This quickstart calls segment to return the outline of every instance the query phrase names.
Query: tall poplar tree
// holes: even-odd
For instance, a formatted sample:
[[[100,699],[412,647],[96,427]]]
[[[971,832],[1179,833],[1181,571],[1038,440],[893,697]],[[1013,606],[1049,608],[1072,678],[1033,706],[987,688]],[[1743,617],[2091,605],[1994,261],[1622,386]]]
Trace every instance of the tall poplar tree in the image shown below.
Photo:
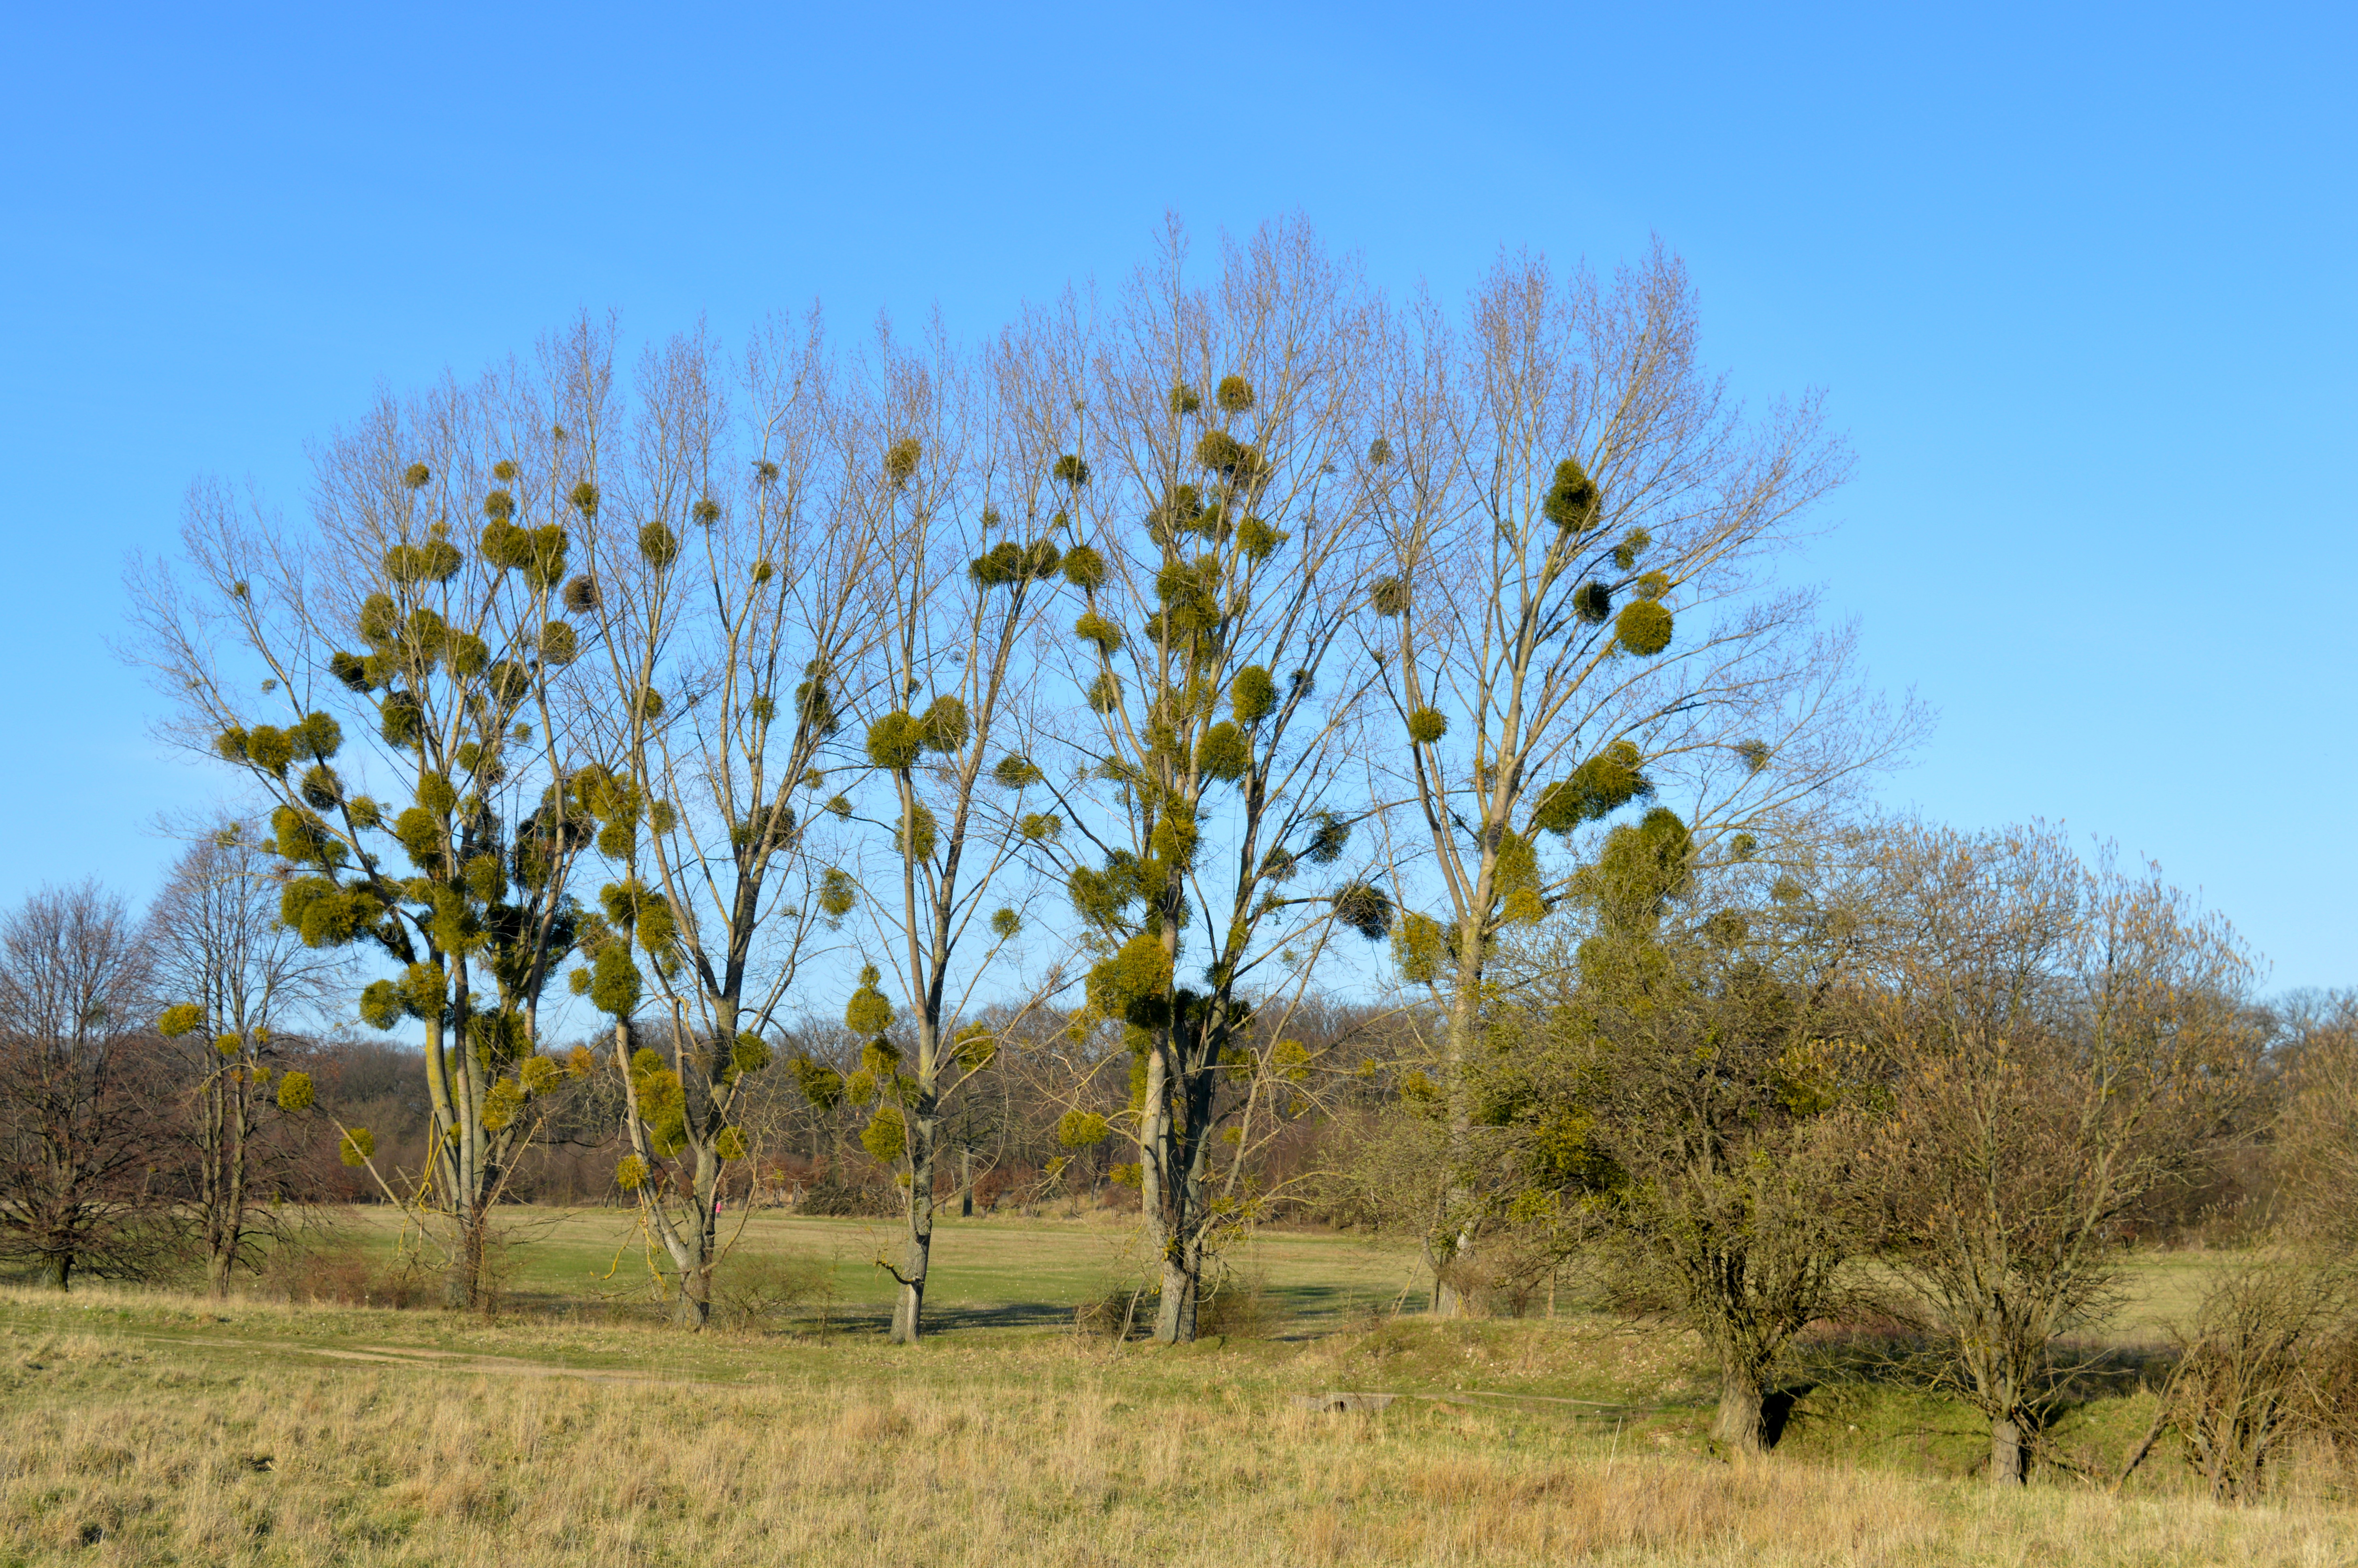
[[[410,1021],[422,1033],[431,1132],[423,1170],[382,1167],[367,1129],[349,1130],[342,1152],[422,1218],[444,1249],[449,1304],[479,1302],[492,1214],[538,1122],[535,1101],[563,1080],[557,1063],[536,1054],[540,1001],[579,922],[568,881],[591,828],[573,785],[568,672],[582,650],[568,564],[600,499],[588,470],[606,388],[602,365],[576,362],[566,373],[535,378],[514,369],[404,402],[389,397],[322,448],[308,526],[246,511],[225,485],[201,483],[191,492],[178,566],[144,565],[133,579],[143,654],[179,708],[169,732],[236,771],[267,805],[274,848],[287,871],[279,914],[312,946],[362,946],[391,970],[357,997],[359,1016],[382,1030]]]

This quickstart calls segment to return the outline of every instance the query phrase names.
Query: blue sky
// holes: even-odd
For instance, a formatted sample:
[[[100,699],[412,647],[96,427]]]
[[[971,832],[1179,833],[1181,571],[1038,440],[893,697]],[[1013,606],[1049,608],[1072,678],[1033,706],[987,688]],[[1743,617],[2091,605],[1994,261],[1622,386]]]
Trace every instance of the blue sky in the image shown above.
[[[1173,210],[1206,238],[1297,210],[1387,285],[1455,296],[1503,244],[1606,265],[1660,238],[1687,258],[1703,296],[1709,354],[1755,395],[1819,385],[1861,460],[1801,572],[1861,621],[1877,678],[1919,690],[1942,716],[1931,745],[1886,797],[1963,826],[2045,816],[2149,856],[2229,914],[2273,961],[2270,988],[2358,982],[2358,842],[2342,818],[2353,779],[2353,34],[2348,7],[1866,8],[1223,6],[919,7],[17,7],[0,51],[0,524],[14,594],[2,616],[16,765],[0,770],[0,899],[90,872],[144,895],[172,848],[143,826],[222,787],[146,739],[157,699],[110,654],[126,555],[168,546],[186,485],[203,472],[252,477],[290,510],[304,502],[304,442],[361,411],[373,388],[478,368],[588,306],[652,336],[707,319],[719,332],[819,299],[842,327],[940,309],[953,331],[975,335],[1072,277],[1116,278]]]

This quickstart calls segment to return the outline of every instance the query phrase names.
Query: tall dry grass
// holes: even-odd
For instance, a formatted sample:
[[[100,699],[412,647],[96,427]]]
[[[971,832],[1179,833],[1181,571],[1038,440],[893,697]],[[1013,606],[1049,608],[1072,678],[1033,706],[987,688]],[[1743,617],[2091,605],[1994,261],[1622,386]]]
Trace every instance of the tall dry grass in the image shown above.
[[[307,1363],[291,1355],[244,1372],[195,1370],[168,1346],[63,1331],[8,1344],[0,1390],[0,1562],[611,1565],[665,1563],[1169,1565],[1424,1563],[1833,1564],[2206,1563],[2317,1568],[2358,1558],[2353,1516],[2313,1505],[2229,1510],[2191,1500],[2128,1500],[2048,1488],[1994,1501],[1981,1488],[1772,1462],[1735,1468],[1656,1455],[1573,1454],[1483,1413],[1406,1401],[1379,1414],[1323,1415],[1237,1390],[1185,1400],[1146,1394],[1101,1357],[1051,1344],[921,1389],[839,1379],[745,1388],[508,1376],[429,1376],[405,1368]]]

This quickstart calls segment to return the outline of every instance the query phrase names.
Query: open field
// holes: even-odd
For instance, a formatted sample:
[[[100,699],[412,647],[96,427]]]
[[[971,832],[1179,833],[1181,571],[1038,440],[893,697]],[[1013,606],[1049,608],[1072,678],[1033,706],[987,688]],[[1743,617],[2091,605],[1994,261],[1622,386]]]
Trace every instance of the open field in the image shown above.
[[[1262,1281],[1260,1329],[1174,1351],[1075,1335],[1070,1308],[1123,1277],[1123,1227],[1102,1219],[954,1221],[941,1239],[936,1290],[947,1332],[914,1353],[882,1344],[868,1316],[883,1299],[868,1260],[886,1224],[756,1217],[747,1255],[784,1249],[833,1262],[843,1308],[782,1330],[726,1327],[691,1337],[662,1325],[631,1271],[626,1214],[590,1211],[527,1217],[536,1239],[512,1251],[506,1305],[494,1316],[186,1297],[106,1288],[0,1291],[0,1563],[1035,1563],[1061,1565],[1364,1563],[2335,1564],[2358,1560],[2358,1513],[2338,1501],[2348,1477],[2322,1464],[2303,1468],[2270,1507],[2223,1510],[2192,1496],[2175,1456],[2157,1458],[2120,1499],[2054,1468],[2023,1496],[1992,1499],[1970,1474],[1983,1444],[1968,1416],[1938,1396],[1846,1373],[1829,1352],[1804,1371],[1783,1444],[1768,1462],[1731,1468],[1708,1454],[1708,1370],[1682,1335],[1595,1314],[1455,1325],[1393,1314],[1410,1258],[1343,1237],[1277,1234],[1253,1244],[1240,1271]],[[2056,1451],[2110,1466],[2153,1413],[2131,1374],[2092,1381],[2055,1430]],[[2196,1293],[2215,1256],[2142,1259],[2116,1333],[2132,1342]],[[1395,1394],[1385,1408],[1333,1415],[1295,1401],[1333,1389]]]

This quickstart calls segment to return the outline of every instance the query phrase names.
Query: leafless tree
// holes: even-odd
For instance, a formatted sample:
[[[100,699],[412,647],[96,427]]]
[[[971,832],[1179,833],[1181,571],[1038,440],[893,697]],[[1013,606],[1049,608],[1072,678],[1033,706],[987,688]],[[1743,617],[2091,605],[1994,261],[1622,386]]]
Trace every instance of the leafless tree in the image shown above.
[[[990,365],[953,351],[938,335],[914,351],[883,334],[868,366],[859,420],[843,427],[864,514],[882,549],[867,597],[869,619],[882,632],[866,708],[865,755],[877,788],[867,822],[882,846],[867,909],[882,963],[853,995],[845,1017],[866,1058],[847,1078],[847,1098],[876,1106],[862,1144],[906,1174],[907,1226],[897,1260],[879,1260],[899,1284],[892,1336],[902,1344],[919,1340],[946,1131],[962,1097],[993,1065],[1003,1036],[1040,1006],[1060,967],[1022,962],[1042,938],[1023,939],[1040,890],[1025,850],[1054,840],[1060,820],[1024,806],[1041,803],[1044,776],[1031,756],[1041,619],[1060,595],[1060,542],[1087,475],[1009,413]],[[898,1015],[878,984],[888,977],[906,1002]]]
[[[1913,740],[1921,716],[1885,710],[1857,687],[1850,634],[1819,629],[1811,592],[1776,584],[1768,568],[1849,465],[1812,398],[1750,415],[1702,364],[1695,292],[1678,261],[1658,251],[1606,282],[1523,257],[1504,258],[1474,293],[1461,329],[1427,303],[1396,332],[1368,479],[1390,543],[1390,564],[1372,598],[1391,624],[1368,638],[1383,663],[1394,730],[1375,751],[1410,805],[1390,858],[1404,910],[1430,890],[1441,914],[1405,914],[1399,940],[1404,971],[1446,1006],[1439,1056],[1457,1165],[1470,1169],[1470,1106],[1464,1074],[1484,1035],[1487,958],[1508,922],[1534,919],[1564,895],[1577,855],[1543,866],[1538,846],[1676,786],[1688,828],[1710,859],[1741,858],[1763,821],[1810,809]],[[1446,1184],[1429,1239],[1442,1310],[1459,1310],[1449,1261],[1472,1245],[1486,1198],[1463,1178]]]
[[[280,914],[308,945],[369,950],[393,973],[362,989],[359,1012],[379,1029],[416,1021],[435,1125],[423,1169],[397,1172],[377,1162],[369,1129],[344,1129],[344,1156],[418,1216],[443,1250],[449,1302],[477,1303],[491,1214],[540,1119],[533,1102],[563,1085],[562,1069],[536,1051],[542,996],[575,937],[571,867],[590,838],[575,774],[584,766],[568,689],[582,644],[567,558],[600,504],[594,472],[611,378],[588,327],[584,345],[539,375],[515,365],[405,400],[386,395],[362,421],[319,448],[312,518],[294,526],[216,482],[192,488],[178,563],[142,562],[132,573],[136,657],[176,707],[166,737],[233,767],[268,806],[275,849],[290,869]]]
[[[1368,806],[1350,763],[1366,680],[1348,629],[1365,596],[1367,424],[1378,322],[1365,285],[1294,222],[1227,246],[1198,278],[1177,230],[1103,321],[1087,321],[1077,298],[1032,317],[1009,348],[1044,449],[1064,449],[1089,472],[1063,568],[1087,600],[1065,650],[1068,678],[1090,714],[1066,732],[1071,765],[1056,782],[1069,827],[1054,849],[1096,957],[1076,1026],[1120,1030],[1134,1057],[1132,1116],[1148,1238],[1161,1273],[1156,1337],[1192,1340],[1209,1236],[1238,1207],[1213,1184],[1222,1131],[1236,1131],[1254,1083],[1313,1069],[1285,1052],[1284,1021],[1336,932],[1386,933],[1391,901],[1346,849]]]
[[[44,888],[0,920],[0,1249],[34,1262],[44,1278],[63,1291],[76,1271],[134,1272],[152,1263],[153,1167],[167,1158],[174,1128],[161,1045],[148,1025],[153,999],[150,957],[124,903],[92,882],[70,888]]]
[[[181,1055],[193,1135],[190,1206],[211,1293],[225,1294],[233,1269],[250,1262],[264,1184],[300,1152],[295,1141],[271,1138],[265,1122],[278,1114],[271,1091],[274,1073],[298,1075],[278,1087],[299,1109],[308,1104],[309,1079],[287,1062],[276,1041],[319,1017],[341,1011],[349,996],[352,964],[340,950],[309,948],[279,918],[285,864],[246,825],[229,823],[200,837],[181,858],[149,913],[145,940],[152,957],[153,990],[168,1003],[158,1023],[164,1036],[185,1042]]]
[[[846,684],[876,634],[861,595],[881,557],[873,531],[853,505],[833,438],[835,384],[818,320],[764,327],[732,368],[702,337],[676,339],[645,357],[624,443],[600,454],[603,494],[581,613],[599,629],[598,687],[582,692],[583,725],[605,760],[582,796],[600,825],[596,849],[613,872],[583,939],[594,968],[576,971],[575,985],[616,1022],[613,1059],[630,1150],[622,1173],[671,1265],[683,1324],[703,1326],[723,1242],[718,1213],[726,1166],[757,1152],[737,1107],[749,1076],[770,1065],[770,1037],[812,947],[852,907],[852,879],[820,852],[834,816],[821,762],[839,727]],[[652,1012],[644,1044],[633,1041],[629,1019]]]
[[[2050,1386],[2050,1348],[2057,1336],[2102,1314],[2117,1276],[2122,1222],[2206,1155],[2248,1088],[2263,1033],[2242,992],[2250,962],[2230,927],[2158,879],[2082,863],[2057,832],[2036,828],[1980,835],[1916,828],[1899,834],[1877,895],[1883,928],[1872,1039],[1889,1059],[1887,1108],[1873,1121],[1860,1156],[1876,1178],[1863,1192],[1865,1227],[1910,1293],[1906,1307],[1951,1348],[1952,1387],[1991,1423],[1993,1484],[2021,1484]]]

